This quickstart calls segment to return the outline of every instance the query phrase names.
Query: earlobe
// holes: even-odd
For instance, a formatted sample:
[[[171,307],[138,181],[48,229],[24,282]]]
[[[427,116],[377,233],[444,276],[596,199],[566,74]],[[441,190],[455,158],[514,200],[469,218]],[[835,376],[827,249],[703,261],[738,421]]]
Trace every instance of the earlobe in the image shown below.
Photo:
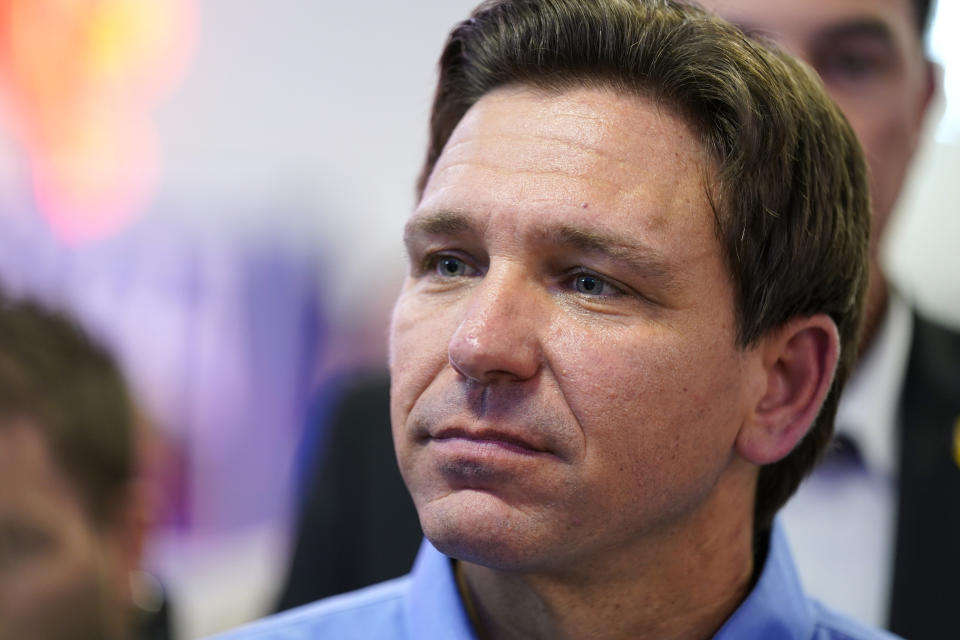
[[[762,362],[762,391],[751,408],[751,412],[737,436],[736,449],[742,457],[758,465],[773,463],[785,457],[803,437],[815,421],[821,406],[831,387],[840,351],[839,335],[835,323],[824,313],[807,318],[796,318],[765,338],[757,348]]]

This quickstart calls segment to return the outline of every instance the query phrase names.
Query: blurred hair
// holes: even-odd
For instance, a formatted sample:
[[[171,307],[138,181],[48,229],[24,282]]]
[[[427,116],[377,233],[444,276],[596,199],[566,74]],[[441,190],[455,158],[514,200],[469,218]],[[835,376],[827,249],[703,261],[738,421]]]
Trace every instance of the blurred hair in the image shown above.
[[[933,10],[935,6],[935,0],[912,0],[912,4],[914,11],[914,15],[919,32],[921,40],[926,40],[931,24],[931,19],[933,14]]]
[[[30,301],[19,301],[0,297],[0,429],[15,424],[25,424],[41,433],[60,469],[78,490],[94,523],[102,524],[112,515],[131,479],[134,467],[133,439],[134,421],[132,404],[122,376],[110,355],[69,318]]]
[[[593,85],[645,97],[688,121],[716,164],[705,168],[704,185],[714,209],[717,236],[735,287],[739,343],[744,349],[792,319],[826,312],[836,322],[841,340],[841,356],[834,382],[817,420],[804,440],[782,461],[761,468],[756,503],[756,526],[763,531],[830,441],[838,396],[857,355],[858,332],[865,290],[870,205],[864,159],[854,133],[809,68],[773,46],[749,39],[738,29],[700,9],[668,0],[487,0],[451,32],[441,57],[438,84],[432,109],[427,156],[417,185],[420,197],[446,143],[465,112],[484,95],[497,87],[516,84],[559,93],[574,86]]]

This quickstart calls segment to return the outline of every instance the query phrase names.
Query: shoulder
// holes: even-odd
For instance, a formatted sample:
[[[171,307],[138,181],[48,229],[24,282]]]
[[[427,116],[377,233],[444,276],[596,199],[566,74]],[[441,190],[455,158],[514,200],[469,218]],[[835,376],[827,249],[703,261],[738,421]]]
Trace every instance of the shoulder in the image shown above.
[[[768,536],[761,537],[759,543],[767,547],[761,573],[751,592],[717,634],[713,640],[744,640],[748,638],[760,640],[894,640],[895,636],[865,625],[827,607],[805,593],[799,579],[779,516]]]
[[[869,626],[828,607],[815,600],[809,599],[809,603],[815,622],[812,640],[897,640],[900,638],[886,631]]]
[[[935,378],[945,378],[955,383],[960,377],[960,331],[915,313],[914,320],[911,354],[911,368],[915,370],[919,368]]]
[[[960,328],[943,324],[918,312],[914,312],[913,318],[914,322],[914,341],[923,348],[930,348],[934,346],[945,348],[953,352],[960,350]]]
[[[914,309],[913,312],[915,331],[921,334],[927,334],[935,336],[939,339],[956,345],[960,343],[960,327],[955,322],[951,325],[942,322]]]
[[[328,637],[346,640],[355,639],[379,638],[386,640],[402,638],[404,605],[410,584],[410,576],[405,576],[356,591],[332,597],[269,617],[231,632],[216,636],[214,640],[298,640],[312,638]]]
[[[927,428],[936,433],[945,434],[952,431],[957,411],[960,411],[960,394],[956,393],[960,385],[960,332],[915,313],[911,349],[902,395],[904,420],[914,431],[918,420],[928,424]]]

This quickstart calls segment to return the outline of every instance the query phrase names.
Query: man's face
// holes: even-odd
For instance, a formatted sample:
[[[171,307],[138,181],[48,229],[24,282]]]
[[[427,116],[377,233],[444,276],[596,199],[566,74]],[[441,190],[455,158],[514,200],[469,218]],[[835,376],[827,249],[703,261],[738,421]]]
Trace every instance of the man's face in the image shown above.
[[[77,492],[57,466],[39,432],[28,423],[0,424],[0,640],[29,638],[40,640],[121,638],[117,625],[121,612],[116,594],[124,587],[116,583],[120,577],[112,564],[110,544],[91,523]]]
[[[872,258],[877,259],[877,248],[902,187],[905,175],[921,134],[923,119],[933,88],[930,64],[926,62],[911,0],[701,0],[700,4],[753,33],[761,34],[776,41],[788,51],[809,63],[820,75],[828,91],[850,122],[864,149],[871,172],[871,195],[874,208]]]
[[[623,552],[656,536],[678,531],[715,503],[734,460],[734,442],[748,406],[753,353],[736,347],[732,283],[720,254],[703,180],[712,165],[683,121],[641,99],[587,87],[553,96],[510,86],[485,95],[463,118],[445,147],[406,231],[411,268],[394,311],[391,330],[392,418],[398,460],[428,538],[446,554],[500,568],[570,566],[574,559]],[[749,480],[736,490],[752,495]]]

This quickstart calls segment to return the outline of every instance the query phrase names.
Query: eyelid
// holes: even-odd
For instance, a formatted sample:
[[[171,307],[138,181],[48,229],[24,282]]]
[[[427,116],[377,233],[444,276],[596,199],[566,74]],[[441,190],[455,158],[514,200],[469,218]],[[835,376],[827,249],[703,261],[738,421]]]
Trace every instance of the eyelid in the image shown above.
[[[418,273],[421,275],[433,275],[440,276],[437,272],[437,268],[440,261],[447,258],[455,259],[464,263],[472,272],[461,276],[447,276],[451,278],[456,277],[473,277],[478,275],[482,275],[483,271],[469,255],[459,250],[444,249],[440,250],[426,252],[420,262]]]
[[[895,63],[895,53],[884,42],[853,42],[839,43],[826,48],[814,56],[813,61],[816,68],[829,68],[839,64],[854,61],[873,68],[883,68]]]
[[[831,52],[822,56],[819,61],[822,64],[835,64],[839,62],[845,62],[853,60],[870,63],[876,65],[882,64],[888,57],[884,52],[874,51],[857,48],[846,48]]]
[[[589,276],[597,279],[603,282],[605,287],[612,289],[614,293],[613,295],[592,295],[576,292],[579,294],[594,298],[605,298],[622,296],[627,295],[638,295],[630,288],[616,280],[590,269],[580,266],[568,271],[565,276],[564,281],[570,283],[580,276]]]

